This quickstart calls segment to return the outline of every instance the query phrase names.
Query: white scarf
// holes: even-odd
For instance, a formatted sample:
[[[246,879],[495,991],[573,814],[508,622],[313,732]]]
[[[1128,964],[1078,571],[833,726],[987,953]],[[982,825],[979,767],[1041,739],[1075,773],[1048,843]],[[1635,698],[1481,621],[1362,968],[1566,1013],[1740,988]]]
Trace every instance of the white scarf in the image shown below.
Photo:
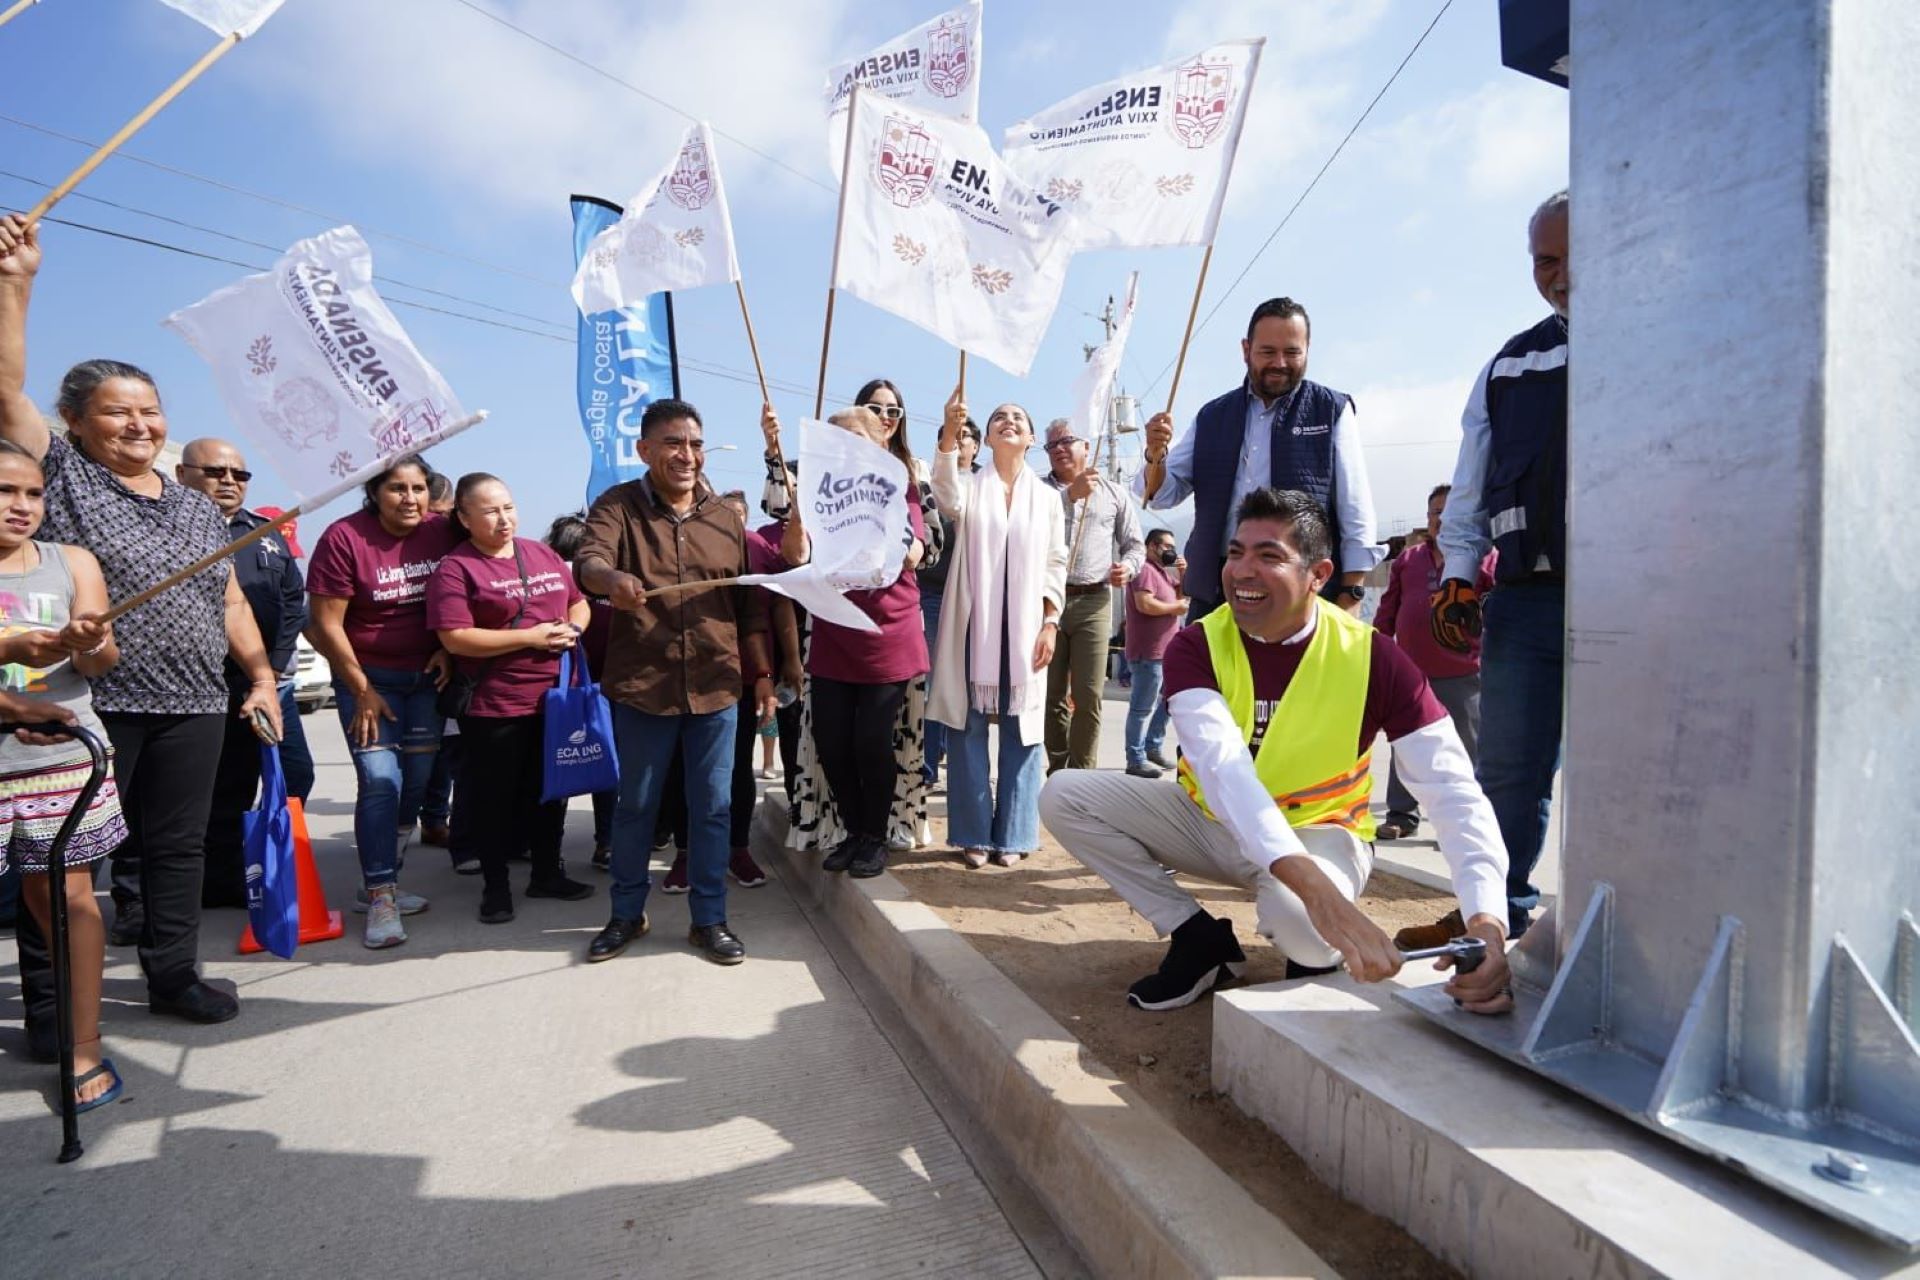
[[[1004,615],[1009,677],[1005,713],[1012,717],[1044,705],[1045,674],[1033,672],[1031,657],[1043,620],[1043,590],[1050,531],[1045,521],[1061,519],[1058,498],[1022,465],[1013,483],[1011,508],[996,466],[990,462],[973,475],[964,525],[969,571],[970,610],[968,652],[970,667],[970,706],[988,717],[1001,713],[999,678]]]

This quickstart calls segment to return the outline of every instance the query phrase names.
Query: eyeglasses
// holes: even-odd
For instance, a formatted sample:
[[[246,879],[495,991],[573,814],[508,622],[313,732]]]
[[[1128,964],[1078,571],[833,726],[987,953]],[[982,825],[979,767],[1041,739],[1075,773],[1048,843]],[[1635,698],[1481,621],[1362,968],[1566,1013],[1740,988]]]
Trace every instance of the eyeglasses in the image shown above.
[[[874,403],[869,403],[859,407],[867,409],[886,421],[896,421],[904,417],[904,409],[898,405],[885,405]]]
[[[1081,437],[1066,435],[1049,440],[1044,447],[1046,452],[1050,453],[1059,450],[1070,449],[1075,445],[1082,442]]]
[[[230,477],[242,483],[250,481],[253,475],[252,471],[240,468],[223,466],[205,466],[181,463],[182,466],[199,471],[212,479],[221,480]]]

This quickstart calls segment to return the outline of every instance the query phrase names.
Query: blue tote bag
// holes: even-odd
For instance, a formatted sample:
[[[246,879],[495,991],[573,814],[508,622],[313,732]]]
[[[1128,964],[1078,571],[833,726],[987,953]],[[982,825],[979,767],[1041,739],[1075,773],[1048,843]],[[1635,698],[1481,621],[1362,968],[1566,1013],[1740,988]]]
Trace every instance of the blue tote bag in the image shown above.
[[[266,950],[283,959],[292,957],[299,942],[299,909],[294,840],[284,777],[277,745],[261,744],[261,796],[259,806],[242,814],[244,858],[248,916],[254,937]]]
[[[597,682],[589,682],[582,663],[570,652],[562,652],[557,686],[544,694],[543,803],[578,795],[614,789],[618,783],[618,766],[610,708]]]

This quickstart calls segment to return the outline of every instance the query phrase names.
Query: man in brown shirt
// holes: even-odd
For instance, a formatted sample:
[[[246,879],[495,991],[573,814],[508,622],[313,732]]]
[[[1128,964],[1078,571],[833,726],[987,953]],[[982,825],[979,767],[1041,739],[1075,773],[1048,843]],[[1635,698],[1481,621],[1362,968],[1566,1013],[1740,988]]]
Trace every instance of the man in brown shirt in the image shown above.
[[[621,787],[611,836],[612,918],[587,949],[590,963],[610,959],[647,931],[648,858],[663,786],[677,752],[685,769],[689,816],[690,942],[718,964],[743,961],[745,947],[727,926],[725,870],[729,852],[730,787],[737,714],[771,717],[775,708],[763,606],[751,588],[692,588],[648,596],[662,587],[732,578],[747,572],[744,519],[702,479],[703,429],[697,409],[682,400],[666,399],[650,404],[643,416],[639,454],[649,468],[641,478],[606,491],[594,504],[574,567],[583,590],[610,599],[615,611],[602,682],[613,707]],[[752,679],[755,707],[738,707],[744,676]]]

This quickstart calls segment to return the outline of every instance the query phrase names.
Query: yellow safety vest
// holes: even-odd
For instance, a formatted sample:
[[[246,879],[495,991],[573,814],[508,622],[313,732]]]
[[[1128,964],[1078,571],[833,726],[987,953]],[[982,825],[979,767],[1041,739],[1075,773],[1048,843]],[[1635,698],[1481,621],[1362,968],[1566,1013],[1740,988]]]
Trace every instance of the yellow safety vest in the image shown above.
[[[1293,828],[1338,824],[1370,843],[1376,827],[1368,806],[1371,794],[1370,747],[1356,756],[1370,677],[1373,628],[1317,598],[1318,621],[1302,661],[1269,720],[1255,760],[1256,773]],[[1228,606],[1221,606],[1202,620],[1217,685],[1245,741],[1251,743],[1255,724],[1253,679],[1245,642]],[[1182,758],[1177,775],[1195,802],[1212,817],[1190,763]]]

